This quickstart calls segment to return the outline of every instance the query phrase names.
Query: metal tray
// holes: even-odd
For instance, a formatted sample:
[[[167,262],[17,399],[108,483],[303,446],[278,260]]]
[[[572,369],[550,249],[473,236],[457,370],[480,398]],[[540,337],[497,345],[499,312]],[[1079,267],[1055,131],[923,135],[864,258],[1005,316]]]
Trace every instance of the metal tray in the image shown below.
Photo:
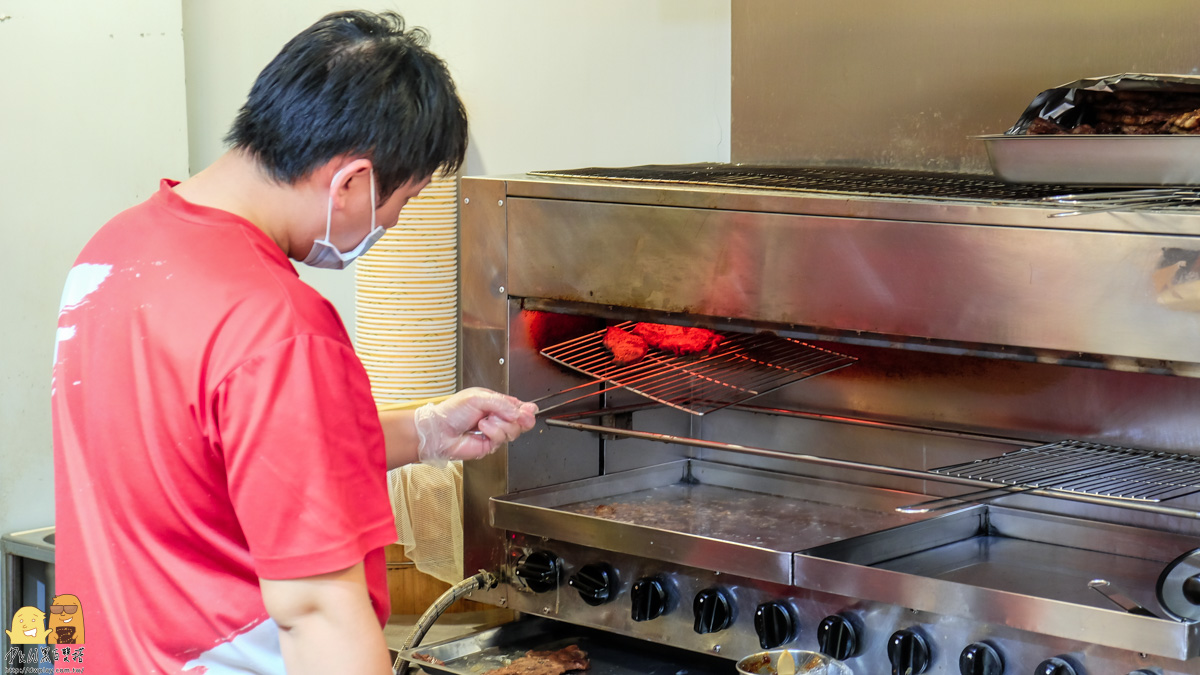
[[[988,505],[978,505],[915,524],[837,542],[796,555],[797,574],[815,582],[815,590],[889,603],[916,610],[968,617],[978,621],[1182,660],[1200,656],[1200,624],[1164,619],[1155,594],[1157,579],[1167,559],[1200,543],[1197,537]],[[1124,611],[1088,586],[1095,578],[1107,580],[1157,616],[1145,616]]]
[[[511,531],[655,558],[778,583],[793,583],[792,553],[925,519],[928,514],[901,514],[894,509],[924,496],[908,492],[880,489],[695,460],[684,460],[492,498],[493,526]]]
[[[585,675],[735,675],[735,661],[638,640],[613,633],[538,618],[528,618],[474,634],[400,652],[403,657],[428,672],[449,675],[481,675],[487,671],[507,665],[530,650],[556,650],[571,645],[577,645],[587,653],[591,665]],[[433,664],[417,658],[413,654],[427,655],[442,661],[444,665]]]
[[[1012,183],[1047,183],[1085,185],[1129,186],[1140,185],[1200,185],[1200,135],[1016,135],[997,134],[977,136],[985,143],[993,171],[998,178]]]

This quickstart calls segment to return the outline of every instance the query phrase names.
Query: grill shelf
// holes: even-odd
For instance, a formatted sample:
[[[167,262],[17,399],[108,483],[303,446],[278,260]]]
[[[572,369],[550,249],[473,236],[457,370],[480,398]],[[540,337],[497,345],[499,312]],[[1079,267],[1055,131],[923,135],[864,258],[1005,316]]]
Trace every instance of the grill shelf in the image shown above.
[[[576,179],[609,180],[735,188],[747,188],[805,193],[846,195],[860,197],[903,198],[930,201],[999,204],[1042,207],[1065,205],[1075,207],[1073,211],[1052,214],[1056,217],[1119,210],[1175,211],[1194,212],[1200,209],[1198,190],[1185,188],[1122,189],[1113,187],[1007,183],[988,175],[859,168],[721,165],[646,165],[620,168],[597,167],[550,171],[533,171],[530,175]]]
[[[1045,488],[1055,491],[1137,501],[1160,502],[1200,491],[1200,457],[1067,440],[1056,443],[1013,451],[993,458],[933,469],[933,473],[1027,488]]]
[[[895,197],[927,200],[1022,204],[1032,206],[1045,206],[1043,199],[1069,193],[1086,194],[1103,190],[1111,194],[1112,188],[1069,187],[1064,185],[1009,184],[988,175],[923,172],[895,170],[830,167],[753,166],[729,165],[647,165],[621,168],[599,167],[554,171],[534,171],[532,175],[581,179],[612,180],[760,189],[876,197]]]
[[[851,365],[857,359],[792,339],[766,333],[751,334],[717,331],[724,339],[712,355],[677,356],[653,349],[639,362],[629,365],[617,365],[603,342],[606,328],[544,349],[541,353],[553,361],[602,381],[607,381],[655,401],[697,415],[701,415],[742,402],[792,383]],[[635,322],[629,321],[617,325],[624,330],[631,330]]]

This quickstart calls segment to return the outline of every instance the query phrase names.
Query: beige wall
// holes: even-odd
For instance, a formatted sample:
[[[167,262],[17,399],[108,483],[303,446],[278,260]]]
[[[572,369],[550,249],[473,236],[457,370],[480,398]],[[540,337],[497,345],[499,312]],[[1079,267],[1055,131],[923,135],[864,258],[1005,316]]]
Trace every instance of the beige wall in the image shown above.
[[[65,276],[84,242],[112,215],[152,194],[162,176],[181,176],[186,170],[187,142],[180,4],[158,0],[0,0],[0,171],[0,239],[6,248],[0,269],[0,435],[0,534],[52,524],[54,512],[49,388],[58,304]]]
[[[565,2],[561,0],[416,0],[405,2],[376,2],[367,8],[395,10],[432,33],[431,47],[448,62],[471,116],[471,142],[466,175],[515,173],[536,169],[663,162],[725,161],[729,158],[730,100],[730,0],[611,0],[604,2]],[[355,5],[327,0],[183,0],[192,170],[202,169],[223,151],[221,140],[258,71],[270,60],[286,40],[325,13]],[[353,273],[304,269],[301,276],[336,302],[348,326],[353,327]]]

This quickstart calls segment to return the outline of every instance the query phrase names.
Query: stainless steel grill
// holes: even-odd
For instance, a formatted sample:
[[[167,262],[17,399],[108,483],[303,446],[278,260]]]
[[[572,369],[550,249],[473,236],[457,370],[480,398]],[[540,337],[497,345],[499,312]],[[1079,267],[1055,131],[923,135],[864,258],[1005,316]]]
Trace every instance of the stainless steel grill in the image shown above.
[[[606,330],[601,330],[543,349],[542,354],[556,362],[602,381],[610,382],[658,402],[697,415],[702,415],[744,401],[806,378],[830,372],[854,363],[857,359],[796,340],[767,333],[746,334],[716,331],[724,339],[713,354],[701,356],[677,356],[654,350],[638,363],[626,365],[617,364],[603,342]],[[635,322],[629,321],[617,325],[624,330],[631,330]]]
[[[1196,673],[1200,631],[1159,611],[1200,581],[1166,573],[1184,553],[1200,548],[1200,435],[1193,412],[1200,401],[1200,379],[1147,373],[1192,373],[1200,362],[1199,310],[1156,293],[1169,264],[1192,261],[1199,247],[1195,218],[1186,214],[1097,214],[1075,219],[1048,219],[1063,208],[1042,198],[1083,192],[1061,186],[999,184],[986,177],[891,171],[690,166],[560,172],[568,178],[533,176],[463,180],[463,302],[464,385],[488,385],[528,399],[600,380],[628,385],[661,404],[631,406],[624,395],[602,400],[595,409],[547,419],[500,452],[464,466],[464,566],[502,571],[507,580],[485,600],[519,611],[725,657],[780,644],[839,655],[857,672],[959,673],[962,660],[988,655],[1005,675],[1074,664],[1076,673]],[[588,349],[547,357],[526,308],[613,321],[721,326],[732,342],[766,331],[855,355],[859,365],[796,387],[780,387],[806,367],[772,356],[748,360],[732,376],[711,370],[719,356],[687,358],[665,368],[657,354],[621,373],[593,334]],[[1088,585],[1101,577],[1157,616],[1122,612]],[[672,409],[681,403],[715,411],[702,417]],[[1031,446],[1062,438],[1104,443],[1061,442],[1057,451]],[[756,405],[728,405],[776,387]],[[651,371],[668,378],[651,391]],[[857,635],[855,645],[829,637]]]
[[[1058,491],[1132,500],[1157,502],[1190,494],[1200,491],[1200,457],[1149,451],[1069,440],[1062,442],[1018,450],[988,459],[934,469],[934,473],[995,482],[1027,488],[1046,488]]]

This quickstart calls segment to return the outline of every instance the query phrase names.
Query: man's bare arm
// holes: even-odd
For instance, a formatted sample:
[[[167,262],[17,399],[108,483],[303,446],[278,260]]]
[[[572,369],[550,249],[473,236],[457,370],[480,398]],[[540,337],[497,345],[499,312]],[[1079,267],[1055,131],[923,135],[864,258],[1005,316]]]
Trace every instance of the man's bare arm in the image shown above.
[[[352,567],[335,572],[306,578],[283,580],[260,579],[261,592],[268,613],[279,626],[281,652],[289,675],[322,674],[340,672],[367,675],[391,675],[392,669],[382,630],[370,600],[362,562]]]

